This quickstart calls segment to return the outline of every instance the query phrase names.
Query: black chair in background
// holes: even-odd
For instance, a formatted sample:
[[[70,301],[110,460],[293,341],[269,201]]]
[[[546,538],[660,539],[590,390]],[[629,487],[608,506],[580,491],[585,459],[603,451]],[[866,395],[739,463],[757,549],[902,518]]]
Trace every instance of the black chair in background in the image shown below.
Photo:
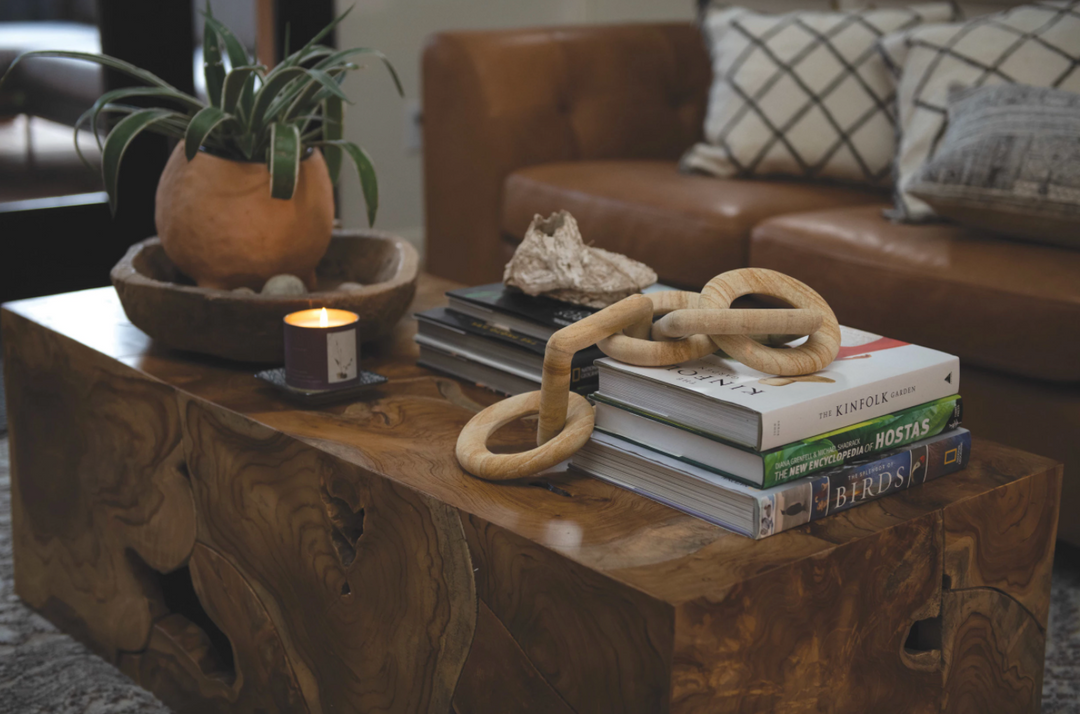
[[[165,138],[143,133],[126,152],[120,174],[118,213],[111,217],[104,193],[97,192],[0,203],[0,302],[107,285],[110,270],[132,244],[154,234],[154,198],[158,179],[171,149]],[[195,42],[193,0],[97,0],[96,11],[101,51],[151,71],[185,92],[194,92],[193,53]],[[292,47],[300,46],[333,18],[333,0],[255,0],[259,27],[271,28],[275,55],[280,56],[285,26],[289,24]],[[104,74],[103,90],[132,85],[130,78],[111,71]],[[53,0],[46,4],[62,7],[80,4],[80,0]],[[35,99],[26,96],[26,111],[34,111]],[[71,111],[55,118],[61,122]],[[204,0],[195,0],[201,9]],[[230,0],[214,0],[216,5]]]

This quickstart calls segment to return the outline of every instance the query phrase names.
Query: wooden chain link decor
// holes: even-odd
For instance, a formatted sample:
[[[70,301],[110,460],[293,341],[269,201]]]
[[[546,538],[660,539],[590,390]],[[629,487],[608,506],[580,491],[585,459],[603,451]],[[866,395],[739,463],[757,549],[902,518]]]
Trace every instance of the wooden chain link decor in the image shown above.
[[[701,358],[721,348],[728,356],[764,373],[781,376],[803,375],[821,370],[834,360],[840,348],[840,331],[836,317],[824,299],[804,283],[774,270],[746,268],[726,272],[712,279],[700,294],[677,291],[633,295],[556,332],[546,344],[541,390],[508,398],[483,410],[467,423],[457,440],[456,453],[459,463],[467,472],[486,480],[507,480],[525,477],[555,466],[583,447],[593,431],[594,409],[584,397],[569,391],[571,363],[574,353],[596,343],[609,358],[640,366],[666,366]],[[521,453],[494,454],[487,447],[488,438],[498,429],[514,420],[539,413],[537,447]],[[794,309],[730,309],[735,298],[751,294],[767,295],[787,301]],[[750,336],[766,334],[810,335],[799,347],[779,349],[766,346]]]

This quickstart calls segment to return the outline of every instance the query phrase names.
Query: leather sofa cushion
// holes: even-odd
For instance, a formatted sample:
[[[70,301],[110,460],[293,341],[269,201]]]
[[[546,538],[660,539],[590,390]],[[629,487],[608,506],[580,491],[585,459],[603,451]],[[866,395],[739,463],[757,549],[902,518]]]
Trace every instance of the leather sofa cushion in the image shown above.
[[[698,290],[716,274],[747,265],[749,235],[754,225],[767,218],[786,212],[799,212],[820,208],[881,202],[882,194],[859,189],[797,182],[730,180],[680,173],[674,161],[588,161],[531,166],[512,173],[505,183],[502,226],[508,240],[520,242],[535,214],[546,215],[565,208],[577,219],[586,243],[627,255],[652,267],[664,283]]]
[[[963,362],[1022,376],[1070,382],[1080,381],[1080,251],[1017,242],[953,224],[907,225],[890,223],[881,213],[886,206],[869,206],[781,216],[764,222],[753,231],[749,264],[782,271],[808,283],[829,302],[841,323],[956,354]]]

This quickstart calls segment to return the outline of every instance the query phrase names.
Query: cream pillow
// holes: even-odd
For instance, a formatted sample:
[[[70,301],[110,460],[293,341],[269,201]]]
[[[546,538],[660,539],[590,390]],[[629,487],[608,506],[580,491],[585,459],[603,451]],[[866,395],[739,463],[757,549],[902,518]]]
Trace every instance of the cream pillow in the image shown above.
[[[723,177],[786,175],[807,178],[827,178],[880,185],[890,183],[890,165],[895,152],[894,85],[876,43],[886,33],[954,19],[955,7],[947,2],[890,9],[867,9],[845,12],[803,11],[771,16],[736,7],[707,8],[702,23],[711,51],[714,75],[705,125],[705,141],[691,148],[683,158],[682,168]]]
[[[882,39],[881,48],[895,78],[900,134],[896,165],[896,206],[891,217],[911,222],[931,220],[937,216],[929,205],[907,191],[933,153],[945,130],[950,86],[975,87],[991,84],[1012,83],[1055,88],[1076,92],[1080,91],[1080,0],[1044,2],[1021,6],[961,23],[927,26],[893,34]]]

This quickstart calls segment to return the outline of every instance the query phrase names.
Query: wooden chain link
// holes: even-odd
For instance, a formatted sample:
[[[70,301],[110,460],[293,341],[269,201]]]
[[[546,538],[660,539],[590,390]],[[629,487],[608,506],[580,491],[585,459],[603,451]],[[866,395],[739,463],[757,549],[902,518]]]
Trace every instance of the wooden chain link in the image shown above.
[[[761,372],[781,376],[805,375],[823,369],[834,360],[840,348],[840,332],[836,317],[824,299],[804,283],[776,271],[751,267],[723,273],[709,282],[701,293],[670,291],[631,296],[556,332],[548,341],[544,359],[541,390],[505,399],[476,414],[464,427],[457,442],[456,455],[464,470],[487,480],[508,480],[526,477],[557,465],[581,448],[591,435],[594,423],[593,409],[585,398],[569,391],[571,362],[575,353],[596,343],[606,355],[623,362],[641,366],[666,366],[704,357],[720,348],[729,356]],[[487,440],[498,428],[519,418],[539,413],[537,447],[521,453],[495,454],[488,449]],[[753,293],[786,300],[794,309],[731,310],[730,306],[737,297]],[[764,334],[810,335],[799,347],[778,349],[761,344],[749,336]]]

